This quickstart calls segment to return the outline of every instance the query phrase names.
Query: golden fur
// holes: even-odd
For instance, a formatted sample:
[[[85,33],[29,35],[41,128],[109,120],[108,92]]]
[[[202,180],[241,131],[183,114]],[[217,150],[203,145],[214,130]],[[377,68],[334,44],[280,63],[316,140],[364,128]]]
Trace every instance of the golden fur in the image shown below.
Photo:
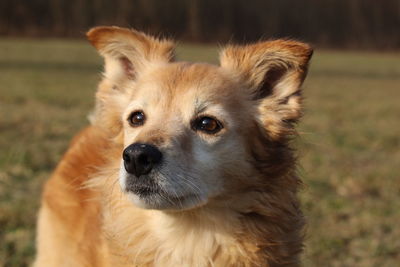
[[[295,158],[289,145],[295,124],[301,115],[301,85],[305,77],[312,50],[307,44],[289,40],[266,41],[244,46],[229,46],[222,51],[220,66],[174,61],[173,42],[157,39],[136,31],[115,27],[98,27],[88,31],[88,38],[105,59],[105,73],[96,95],[96,106],[91,125],[75,137],[68,150],[44,189],[41,209],[39,214],[37,243],[38,253],[35,266],[261,266],[297,266],[302,248],[304,219],[296,195],[301,183],[295,172]],[[147,202],[124,189],[127,179],[132,179],[121,166],[122,149],[135,142],[150,143],[164,152],[165,162],[156,177],[164,181],[165,192],[170,192],[165,198]],[[194,131],[190,127],[191,120],[203,114],[217,118],[225,125],[220,132],[212,135]],[[131,128],[126,120],[131,112],[139,109],[147,112],[146,122],[142,127]]]

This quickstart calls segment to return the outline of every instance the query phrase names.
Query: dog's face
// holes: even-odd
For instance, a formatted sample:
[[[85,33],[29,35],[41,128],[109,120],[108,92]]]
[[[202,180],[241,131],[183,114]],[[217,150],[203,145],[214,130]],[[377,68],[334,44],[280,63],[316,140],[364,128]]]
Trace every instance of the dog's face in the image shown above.
[[[172,62],[173,47],[170,42],[157,40],[138,32],[114,27],[99,27],[88,32],[88,38],[106,59],[105,77],[99,88],[95,123],[104,127],[117,136],[115,141],[123,143],[124,148],[120,160],[119,182],[124,193],[138,206],[151,209],[181,210],[201,206],[232,194],[236,191],[257,184],[260,176],[254,166],[255,157],[260,153],[259,135],[273,146],[274,142],[282,143],[292,129],[292,122],[297,120],[300,115],[300,99],[299,88],[305,76],[308,61],[312,50],[306,45],[291,41],[271,41],[243,47],[229,47],[222,52],[221,66]]]
[[[244,154],[241,137],[238,133],[242,114],[238,114],[238,110],[243,110],[241,98],[234,89],[235,85],[218,67],[202,64],[175,63],[155,66],[141,74],[128,90],[132,93],[130,100],[122,115],[125,149],[121,163],[120,179],[121,187],[128,193],[135,204],[146,208],[169,209],[188,208],[205,203],[210,197],[220,194],[224,187],[223,177],[226,167],[232,168],[236,167],[243,162]]]

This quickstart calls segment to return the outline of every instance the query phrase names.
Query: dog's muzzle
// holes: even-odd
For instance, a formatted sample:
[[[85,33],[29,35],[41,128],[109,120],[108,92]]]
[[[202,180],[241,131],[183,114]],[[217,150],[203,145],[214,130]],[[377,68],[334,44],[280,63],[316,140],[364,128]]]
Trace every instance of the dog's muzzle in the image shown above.
[[[132,174],[137,177],[148,174],[155,166],[161,163],[162,157],[162,153],[155,146],[148,144],[139,143],[135,143],[128,146],[123,152],[123,157],[125,170],[130,174]]]

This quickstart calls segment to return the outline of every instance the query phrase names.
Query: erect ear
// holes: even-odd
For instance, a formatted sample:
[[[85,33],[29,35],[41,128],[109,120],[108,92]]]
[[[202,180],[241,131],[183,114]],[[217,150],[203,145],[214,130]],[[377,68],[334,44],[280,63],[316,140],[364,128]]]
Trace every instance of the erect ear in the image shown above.
[[[122,140],[122,132],[123,124],[121,118],[123,112],[129,100],[129,93],[124,85],[127,82],[135,81],[138,76],[144,69],[154,64],[163,64],[168,62],[173,58],[174,46],[170,41],[157,39],[140,32],[123,28],[115,27],[94,27],[87,34],[88,39],[105,59],[105,65],[104,78],[100,84],[96,96],[96,107],[91,117],[91,122],[107,130],[113,136],[120,141]]]
[[[114,83],[118,83],[127,79],[135,79],[138,73],[150,63],[157,62],[168,62],[174,57],[174,44],[167,40],[160,40],[135,30],[131,30],[124,28],[103,26],[93,28],[87,32],[87,38],[105,59],[105,77]]]
[[[250,97],[257,103],[261,122],[273,137],[278,137],[288,133],[292,127],[292,123],[297,121],[301,115],[301,86],[307,74],[308,63],[314,50],[308,45],[300,42],[288,40],[275,40],[273,41],[267,41],[245,46],[229,46],[222,51],[220,57],[221,67],[228,69],[238,75]]]

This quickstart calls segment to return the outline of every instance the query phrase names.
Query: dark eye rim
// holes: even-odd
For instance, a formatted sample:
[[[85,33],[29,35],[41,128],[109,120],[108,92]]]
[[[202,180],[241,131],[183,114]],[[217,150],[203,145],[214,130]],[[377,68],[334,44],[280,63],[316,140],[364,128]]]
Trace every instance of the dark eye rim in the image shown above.
[[[204,114],[204,115],[199,116],[193,120],[192,119],[191,126],[192,130],[197,131],[203,132],[203,133],[211,135],[215,134],[221,131],[224,127],[223,123],[215,117],[211,115]],[[205,118],[206,118],[214,120],[217,124],[217,128],[212,131],[210,131],[197,127],[199,122]]]
[[[144,112],[142,111],[144,110],[137,110],[132,112],[131,112],[127,119],[128,123],[129,121],[130,126],[135,127],[136,127],[140,126],[144,124],[146,120],[146,116]],[[136,123],[132,121],[133,117],[134,116],[138,114],[139,113],[141,113],[143,116],[143,120],[139,122]]]

